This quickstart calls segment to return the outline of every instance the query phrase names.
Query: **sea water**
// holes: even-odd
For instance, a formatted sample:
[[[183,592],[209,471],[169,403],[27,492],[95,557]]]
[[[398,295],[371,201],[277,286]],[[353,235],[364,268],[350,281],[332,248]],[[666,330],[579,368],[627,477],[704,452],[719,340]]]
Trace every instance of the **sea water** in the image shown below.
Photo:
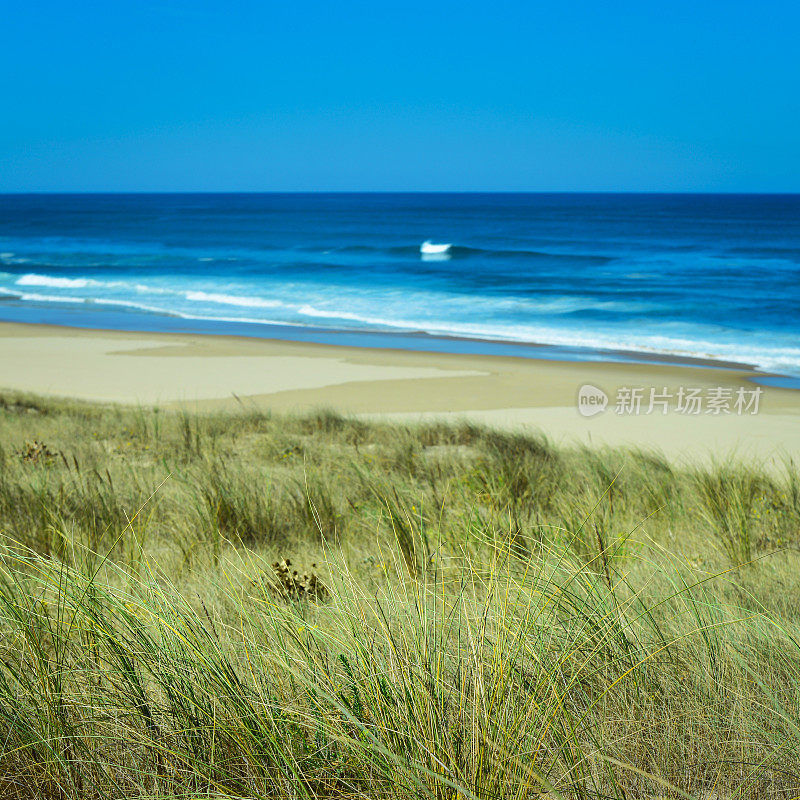
[[[0,319],[137,330],[190,330],[379,346],[585,358],[697,358],[739,362],[784,375],[800,376],[800,195],[550,194],[131,194],[123,195],[2,195],[0,204]],[[419,251],[423,241],[452,245],[445,254],[425,255]]]

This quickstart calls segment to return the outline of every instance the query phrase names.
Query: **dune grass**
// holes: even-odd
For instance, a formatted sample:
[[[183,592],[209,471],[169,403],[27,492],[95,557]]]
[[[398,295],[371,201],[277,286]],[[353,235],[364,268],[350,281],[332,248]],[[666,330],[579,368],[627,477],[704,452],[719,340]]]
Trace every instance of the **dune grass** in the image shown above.
[[[344,418],[333,413],[274,417],[252,410],[207,415],[96,406],[9,395],[0,399],[0,795],[24,798],[627,798],[788,798],[800,795],[800,475],[792,462],[779,472],[732,461],[705,468],[677,468],[654,452],[557,448],[541,437],[502,433],[468,424],[400,426]]]

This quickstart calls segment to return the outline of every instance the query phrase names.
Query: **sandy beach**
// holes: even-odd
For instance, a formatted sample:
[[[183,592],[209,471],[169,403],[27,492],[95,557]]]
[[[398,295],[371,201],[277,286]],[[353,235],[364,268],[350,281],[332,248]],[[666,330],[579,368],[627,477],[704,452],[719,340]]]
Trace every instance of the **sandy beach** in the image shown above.
[[[708,413],[677,413],[673,401],[681,387],[699,389],[704,396],[721,388],[734,398],[740,388],[752,397],[754,372],[744,369],[592,362],[574,362],[354,348],[238,337],[92,331],[47,326],[0,323],[0,388],[94,401],[214,410],[243,404],[276,411],[304,410],[325,407],[349,414],[402,419],[467,419],[508,428],[541,430],[558,443],[631,444],[659,449],[671,457],[720,458],[733,453],[766,460],[800,455],[800,392],[766,386],[758,399],[758,413]],[[586,418],[577,411],[578,389],[587,384],[603,390],[610,399],[606,411]],[[618,413],[615,404],[626,388],[640,388],[643,400],[639,413]],[[674,395],[667,414],[660,405],[647,414],[650,389]]]

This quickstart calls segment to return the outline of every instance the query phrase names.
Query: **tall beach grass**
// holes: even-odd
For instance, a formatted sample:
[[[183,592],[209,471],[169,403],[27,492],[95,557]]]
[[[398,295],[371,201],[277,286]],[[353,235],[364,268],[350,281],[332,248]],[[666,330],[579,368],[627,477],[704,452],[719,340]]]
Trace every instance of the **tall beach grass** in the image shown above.
[[[208,414],[92,406],[8,395],[0,403],[0,796],[27,798],[196,797],[277,798],[487,798],[792,797],[800,794],[800,558],[800,479],[793,463],[777,471],[737,461],[684,469],[654,452],[557,448],[540,435],[506,434],[469,424],[401,426],[348,419],[332,413],[275,417],[253,410]]]

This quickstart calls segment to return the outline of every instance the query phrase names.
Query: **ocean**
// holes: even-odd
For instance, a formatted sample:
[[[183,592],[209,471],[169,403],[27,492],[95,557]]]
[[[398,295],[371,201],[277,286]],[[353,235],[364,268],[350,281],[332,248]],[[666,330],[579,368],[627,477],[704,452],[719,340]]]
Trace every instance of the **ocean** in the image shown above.
[[[129,194],[125,195],[1,195],[0,204],[0,319],[134,330],[210,332],[376,346],[582,359],[675,360],[694,358],[739,362],[785,376],[800,377],[800,195],[466,194]],[[427,256],[419,251],[423,241],[452,244],[447,253]]]

